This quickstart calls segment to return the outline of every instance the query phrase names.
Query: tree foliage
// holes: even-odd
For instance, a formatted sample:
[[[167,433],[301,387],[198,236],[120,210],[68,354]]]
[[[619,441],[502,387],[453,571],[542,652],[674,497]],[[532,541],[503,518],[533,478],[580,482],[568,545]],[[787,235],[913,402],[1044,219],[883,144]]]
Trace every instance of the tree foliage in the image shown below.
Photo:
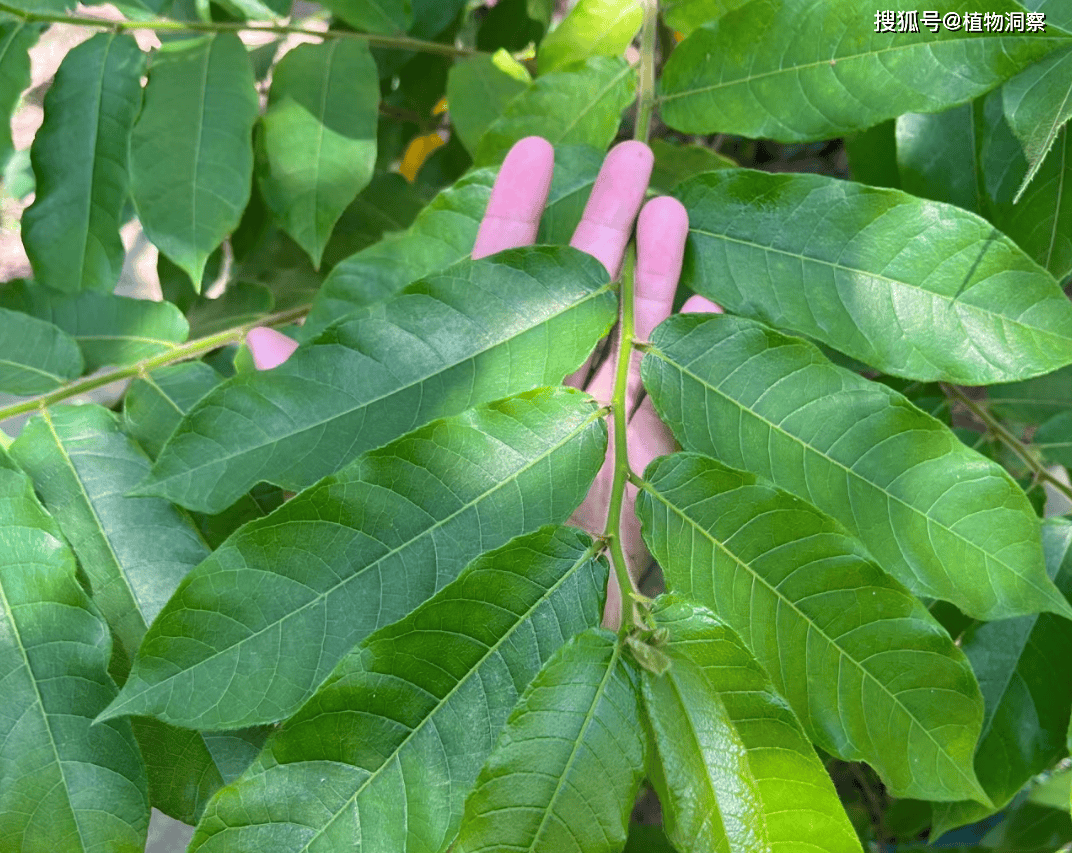
[[[527,851],[737,853],[921,849],[925,841],[1041,853],[1072,843],[1066,763],[1072,738],[1072,490],[1061,477],[1072,460],[1072,98],[1072,15],[1055,1],[938,0],[936,25],[904,4],[872,13],[851,0],[579,0],[563,19],[546,0],[327,0],[294,16],[288,0],[120,0],[118,15],[60,0],[0,1],[0,160],[9,194],[33,178],[19,229],[33,275],[0,285],[0,683],[0,849],[64,852],[144,850],[152,807],[195,827],[190,851]],[[680,199],[691,223],[680,289],[718,301],[726,314],[672,316],[642,342],[631,339],[632,268],[618,279],[568,243],[609,145],[631,135],[652,143],[655,189]],[[608,406],[561,382],[584,362],[621,317],[620,361],[640,352],[643,389],[679,447],[640,472],[619,458],[607,527],[597,536],[569,524],[624,425],[622,381]],[[473,260],[473,243],[503,157],[517,140],[537,133],[555,145],[556,170],[536,245]],[[86,33],[59,63],[30,149],[16,152],[8,124],[30,82],[30,50],[64,22]],[[617,632],[603,626],[608,584],[627,580],[617,545],[626,480],[660,578],[627,595]],[[119,229],[134,218],[159,254],[160,301],[115,295],[127,256]],[[299,342],[292,358],[258,372],[243,337],[256,325],[276,326]],[[849,160],[814,174],[785,163],[831,149]],[[132,380],[117,403],[82,396],[117,380]],[[661,827],[641,808],[653,794],[661,805]]]

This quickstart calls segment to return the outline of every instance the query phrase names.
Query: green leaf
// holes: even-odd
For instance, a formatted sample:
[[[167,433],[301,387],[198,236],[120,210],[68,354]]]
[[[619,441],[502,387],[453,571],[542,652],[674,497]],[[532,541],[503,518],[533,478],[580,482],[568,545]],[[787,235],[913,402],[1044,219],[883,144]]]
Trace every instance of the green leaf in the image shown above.
[[[131,190],[146,236],[199,286],[207,257],[236,226],[249,199],[253,160],[251,133],[259,108],[250,61],[245,48],[236,35],[228,33],[165,43],[153,58],[143,108],[133,131],[131,154]]]
[[[107,626],[76,579],[76,564],[56,525],[36,500],[28,478],[14,471],[0,470],[0,564],[0,680],[5,686],[5,708],[0,717],[0,847],[7,850],[142,853],[150,818],[145,773],[128,721],[115,721],[91,726],[92,719],[117,693],[107,671],[111,643]]]
[[[323,5],[351,26],[363,31],[388,35],[402,35],[409,29],[413,21],[411,0],[323,0]]]
[[[10,449],[13,459],[30,475],[39,494],[73,548],[86,575],[95,601],[117,638],[111,671],[122,680],[147,628],[189,570],[208,556],[208,550],[187,515],[161,499],[124,497],[125,493],[144,477],[150,463],[132,441],[120,431],[118,417],[101,406],[85,405],[52,407],[29,421]]]
[[[387,235],[406,230],[427,204],[427,200],[400,174],[392,172],[376,172],[368,185],[347,208],[337,222],[323,256],[322,268],[332,268],[348,257],[372,245]]]
[[[12,310],[0,308],[0,391],[25,396],[47,392],[81,375],[84,367],[83,357],[74,339],[52,324]]]
[[[844,144],[849,163],[849,169],[852,180],[878,187],[901,188],[901,181],[898,169],[895,121],[889,120],[845,138]]]
[[[976,157],[977,148],[973,104],[966,104],[937,114],[907,113],[896,119],[896,152],[901,188],[914,195],[955,205],[969,211],[982,214],[984,210],[982,191],[977,172]]]
[[[43,123],[30,150],[36,181],[36,199],[22,217],[22,240],[39,282],[63,291],[95,290],[110,293],[116,286],[126,253],[119,235],[120,221],[128,195],[128,156],[131,130],[141,104],[141,79],[146,60],[133,36],[102,32],[67,52],[45,99]]]
[[[215,334],[262,318],[272,311],[274,300],[272,292],[267,286],[258,283],[242,281],[233,281],[228,284],[226,290],[214,299],[200,298],[187,314],[194,338]]]
[[[1050,462],[1072,468],[1072,412],[1067,411],[1044,422],[1037,430],[1032,439],[1032,445],[1042,451],[1044,457]]]
[[[181,312],[171,303],[125,297],[107,293],[88,292],[65,294],[30,282],[16,281],[0,289],[0,307],[21,311],[55,325],[74,339],[81,350],[87,372],[108,365],[126,365],[171,351],[187,339],[189,327]]]
[[[983,839],[983,848],[1006,853],[1050,853],[1063,849],[1072,839],[1072,824],[1068,811],[1053,809],[1028,802],[1021,805]]]
[[[1072,663],[1067,650],[1072,647],[1072,624],[1049,613],[1012,620],[972,625],[961,639],[960,646],[971,663],[982,690],[985,707],[983,731],[975,756],[975,773],[996,808],[1004,807],[1034,775],[1046,770],[1067,754],[1065,743],[1072,697]],[[1052,519],[1043,524],[1042,537],[1049,570],[1062,594],[1072,595],[1072,520]],[[944,804],[935,808],[933,836],[980,819],[994,811],[970,802]]]
[[[1039,424],[1061,413],[1072,410],[1072,367],[1066,367],[1052,373],[1016,383],[997,385],[986,390],[991,409],[1000,416],[1027,424]]]
[[[366,43],[351,39],[335,39],[316,44],[303,44],[287,53],[274,69],[268,111],[262,119],[264,166],[259,178],[262,195],[283,229],[306,251],[317,269],[337,220],[371,179],[376,158],[376,129],[379,99],[378,73]]]
[[[693,453],[660,458],[650,465],[636,505],[647,545],[665,573],[668,587],[709,607],[738,634],[770,675],[779,693],[787,698],[811,738],[823,749],[846,760],[864,760],[877,770],[893,796],[943,800],[986,799],[970,765],[982,722],[983,703],[967,660],[918,600],[871,562],[862,546],[830,518],[803,501],[750,475]]]
[[[455,578],[472,558],[520,534],[549,523],[561,523],[582,500],[604,457],[607,429],[590,399],[576,391],[542,389],[432,423],[359,458],[351,465],[284,504],[264,519],[245,525],[186,578],[148,632],[124,691],[104,716],[147,715],[191,728],[224,729],[284,719],[305,702],[344,654],[374,630],[397,620]]]
[[[1001,97],[996,93],[985,100],[983,108],[984,131],[980,154],[980,161],[989,203],[990,217],[996,226],[1006,232],[1033,258],[1060,280],[1072,273],[1072,167],[1072,137],[1066,125],[1056,132],[1055,144],[1037,168],[1037,174],[1018,201],[1014,201],[1024,180],[1028,167],[1020,146],[1003,116]]]
[[[635,99],[635,72],[622,58],[592,57],[583,64],[543,75],[506,105],[501,116],[486,130],[474,157],[476,165],[499,164],[514,143],[529,135],[541,135],[553,145],[586,145],[605,151],[616,136],[623,111]]]
[[[687,133],[722,132],[788,142],[826,139],[858,131],[907,112],[937,112],[967,101],[991,89],[1040,58],[1072,41],[1072,36],[1051,25],[1042,33],[968,33],[939,27],[937,33],[921,23],[918,32],[875,32],[875,12],[852,0],[829,0],[818,15],[811,0],[753,0],[694,33],[675,49],[664,69],[660,84],[660,116],[672,128]],[[963,0],[941,0],[927,7],[942,14],[976,10]],[[1011,0],[990,0],[986,11],[999,14],[1023,9]]]
[[[32,84],[29,51],[36,43],[43,26],[36,24],[27,24],[22,21],[0,22],[0,170],[6,165],[14,152],[11,131],[11,117],[19,103],[22,93]]]
[[[665,826],[676,847],[682,851],[724,850],[728,853],[758,853],[762,851],[860,853],[860,844],[827,773],[792,710],[774,690],[769,677],[738,637],[711,611],[673,596],[660,596],[653,609],[655,624],[670,631],[669,653],[673,662],[668,674],[656,679],[644,673],[643,694],[660,761],[659,786]]]
[[[131,384],[124,399],[124,431],[137,441],[150,458],[155,459],[169,436],[185,414],[193,405],[221,382],[223,377],[201,360],[168,366],[136,378]]]
[[[667,26],[687,36],[703,25],[712,23],[729,12],[745,4],[749,0],[663,0],[659,5],[660,14]]]
[[[474,153],[485,132],[502,112],[507,103],[527,88],[531,81],[527,71],[505,51],[500,50],[493,56],[473,56],[453,65],[449,72],[447,87],[447,95],[452,126],[469,152]]]
[[[1046,156],[1053,146],[1059,132],[1072,116],[1072,48],[1052,53],[1007,82],[1001,89],[1004,114],[1013,132],[1022,145],[1028,164],[1028,169],[1014,197],[1014,202],[1019,201],[1028,185],[1033,180]]]
[[[436,417],[455,414],[475,404],[557,381],[581,364],[615,319],[616,300],[602,264],[576,250],[562,247],[529,247],[499,254],[494,260],[466,261],[330,329],[270,373],[240,374],[206,396],[187,416],[164,447],[143,490],[200,511],[219,512],[259,481],[266,480],[295,491],[334,471],[360,453],[396,437]]]
[[[736,168],[736,163],[731,159],[700,145],[677,145],[662,139],[654,139],[649,143],[655,158],[650,184],[653,190],[661,192],[670,192],[678,183],[702,173],[728,168]]]
[[[602,629],[589,629],[558,650],[525,691],[465,805],[462,829],[452,848],[455,853],[475,853],[479,851],[524,850],[536,853],[618,853],[626,842],[629,815],[644,772],[645,746],[641,733],[638,668],[624,657],[614,635]]]
[[[255,846],[332,851],[442,849],[457,831],[464,801],[520,694],[558,647],[573,635],[600,623],[607,578],[607,563],[594,555],[600,549],[587,535],[567,528],[544,528],[478,558],[454,581],[409,616],[374,633],[342,660],[311,700],[273,736],[259,760],[241,780],[219,794],[201,823],[191,849],[227,851]]]
[[[996,619],[1046,610],[1068,616],[1072,609],[1046,575],[1038,521],[1026,497],[1004,469],[964,446],[946,426],[915,408],[897,392],[830,363],[811,343],[782,335],[751,321],[723,316],[679,315],[660,326],[652,336],[652,350],[642,364],[642,376],[657,410],[684,448],[714,456],[727,464],[755,472],[833,516],[861,539],[882,567],[918,594],[950,601],[976,619]]]
[[[639,31],[644,13],[638,0],[579,0],[558,26],[540,42],[537,57],[541,75],[587,59],[593,56],[620,56]]]
[[[402,234],[393,235],[339,263],[318,293],[304,327],[304,339],[309,340],[332,322],[358,308],[397,293],[406,285],[430,274],[439,272],[470,255],[498,170],[481,169],[472,172],[441,193],[419,214],[411,227]],[[551,245],[568,243],[582,211],[603,159],[603,153],[587,147],[573,146],[556,149],[554,174],[548,200],[536,242]]]
[[[685,283],[730,310],[815,338],[886,373],[921,380],[939,379],[969,385],[1008,382],[1047,372],[1072,362],[1072,306],[1050,275],[981,218],[953,206],[922,200],[895,190],[872,188],[818,175],[766,173],[729,169],[685,181],[674,192],[689,212],[692,254],[686,261]]]

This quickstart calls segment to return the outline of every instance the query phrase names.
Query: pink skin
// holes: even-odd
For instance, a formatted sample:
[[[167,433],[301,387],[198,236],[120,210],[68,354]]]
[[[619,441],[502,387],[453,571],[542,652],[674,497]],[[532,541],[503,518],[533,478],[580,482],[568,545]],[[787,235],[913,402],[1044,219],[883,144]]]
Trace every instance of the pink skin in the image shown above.
[[[644,143],[630,141],[619,144],[608,153],[570,245],[597,258],[614,278],[620,273],[625,251],[636,221],[637,262],[635,272],[635,337],[646,341],[655,327],[670,315],[681,268],[688,227],[687,212],[676,199],[657,197],[642,205],[653,165],[653,154]],[[514,145],[503,163],[471,254],[478,259],[505,249],[533,244],[549,191],[553,167],[553,148],[541,137],[527,137]],[[645,396],[637,410],[636,404],[642,393],[639,353],[632,356],[627,386],[627,412],[636,411],[628,425],[629,463],[633,471],[642,472],[655,457],[674,451],[674,440]],[[607,456],[586,498],[569,521],[594,534],[601,534],[605,525],[614,470],[612,433]],[[636,488],[627,484],[621,529],[622,543],[631,576],[635,579],[651,563],[634,511]],[[257,328],[246,336],[257,369],[268,369],[285,361],[297,346],[294,341],[270,329]],[[613,393],[615,358],[607,358],[584,389],[602,403],[609,403]],[[615,628],[620,618],[621,594],[612,574],[604,623]],[[720,307],[702,297],[693,296],[683,305],[682,312],[720,312]],[[588,363],[564,381],[579,388],[588,373]]]

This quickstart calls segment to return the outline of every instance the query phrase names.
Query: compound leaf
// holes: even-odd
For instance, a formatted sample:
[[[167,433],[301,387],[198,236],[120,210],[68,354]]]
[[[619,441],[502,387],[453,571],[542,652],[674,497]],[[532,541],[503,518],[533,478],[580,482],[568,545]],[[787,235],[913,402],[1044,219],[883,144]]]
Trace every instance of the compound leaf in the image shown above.
[[[268,109],[262,120],[264,165],[258,180],[265,201],[286,233],[304,249],[317,269],[337,220],[371,179],[376,158],[376,130],[379,99],[379,74],[366,44],[353,39],[335,39],[316,44],[303,44],[287,53],[274,69]]]
[[[123,691],[104,716],[149,715],[186,727],[218,730],[280,720],[295,712],[352,647],[373,631],[400,618],[455,578],[472,558],[540,525],[563,522],[581,501],[604,458],[607,429],[591,399],[577,391],[540,389],[430,424],[366,454],[264,517],[245,524],[185,579],[148,632]]]
[[[652,336],[653,349],[641,365],[644,382],[658,411],[685,449],[712,455],[731,465],[758,473],[836,518],[863,541],[882,567],[919,594],[950,601],[979,620],[1003,618],[1046,610],[1070,616],[1072,609],[1047,576],[1039,536],[1039,522],[1025,495],[1002,467],[968,448],[943,424],[919,410],[891,388],[830,363],[814,345],[740,318],[679,315],[664,323]]]
[[[145,93],[145,103],[133,132],[131,147],[131,188],[138,215],[149,239],[172,261],[184,270],[199,291],[205,262],[223,239],[237,227],[250,195],[253,160],[251,133],[259,109],[250,59],[239,37],[227,32],[189,40],[166,42],[154,56]]]
[[[674,192],[689,211],[692,254],[683,278],[689,286],[730,310],[815,338],[886,373],[924,381],[936,379],[972,385],[1008,382],[1045,373],[1072,362],[1072,306],[1053,278],[1008,238],[975,215],[954,206],[923,200],[897,190],[874,188],[816,175],[787,175],[728,169],[684,181]]]
[[[0,846],[8,850],[48,850],[81,853],[106,850],[121,853],[142,853],[150,820],[145,771],[128,721],[91,725],[94,716],[117,694],[107,669],[111,646],[108,627],[78,582],[75,561],[58,528],[36,500],[27,476],[0,468],[0,595],[0,679],[6,690],[0,722]]]
[[[601,263],[570,248],[531,247],[502,253],[491,260],[465,261],[332,328],[271,372],[237,375],[198,403],[180,424],[160,454],[144,491],[201,511],[220,512],[261,479],[297,491],[361,454],[436,417],[454,414],[478,403],[560,380],[582,362],[614,320],[616,301]]]
[[[168,366],[137,378],[132,382],[124,398],[124,429],[152,459],[156,458],[167,439],[189,409],[200,399],[222,382],[223,377],[203,361],[193,361]]]
[[[823,749],[846,760],[865,760],[876,769],[893,796],[936,800],[987,799],[972,770],[972,756],[982,723],[983,701],[967,660],[921,603],[871,561],[861,545],[843,532],[839,524],[799,498],[705,457],[684,453],[655,460],[646,472],[637,507],[647,545],[667,576],[667,587],[709,607],[739,635],[796,712],[809,736]]]
[[[641,732],[638,667],[622,656],[622,647],[614,635],[602,629],[589,629],[558,650],[525,691],[466,803],[460,834],[452,849],[458,853],[512,849],[545,853],[618,853],[626,843],[629,816],[644,771],[645,747]]]
[[[64,291],[94,290],[109,293],[116,287],[126,254],[119,233],[120,220],[128,197],[128,157],[131,131],[141,103],[141,79],[146,59],[132,36],[115,33],[100,33],[66,53],[44,102],[44,122],[32,144],[31,155],[36,182],[35,201],[22,217],[22,240],[39,283]]]
[[[375,632],[342,660],[311,700],[273,736],[259,760],[242,779],[218,795],[200,826],[192,850],[232,850],[251,845],[301,846],[311,851],[443,849],[457,830],[464,801],[518,697],[554,651],[575,634],[600,623],[607,576],[607,563],[594,555],[599,549],[586,534],[566,528],[543,528],[476,559],[456,580],[400,621]]]
[[[669,126],[686,133],[722,132],[789,142],[825,139],[858,131],[907,112],[938,112],[983,94],[1050,52],[1070,43],[1072,35],[1048,24],[1043,32],[961,32],[938,25],[935,31],[920,22],[917,32],[876,32],[876,15],[852,0],[753,0],[694,32],[670,55],[660,82],[661,116]],[[961,0],[941,0],[927,7],[943,16],[973,10]],[[1023,8],[1010,0],[992,0],[986,11],[1000,15]]]

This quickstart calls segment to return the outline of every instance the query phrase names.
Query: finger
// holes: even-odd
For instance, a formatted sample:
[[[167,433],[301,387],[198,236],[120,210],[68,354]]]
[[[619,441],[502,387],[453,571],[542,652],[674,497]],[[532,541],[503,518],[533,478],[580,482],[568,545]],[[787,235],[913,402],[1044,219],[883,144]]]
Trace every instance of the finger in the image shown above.
[[[246,344],[252,356],[256,370],[267,370],[273,368],[286,361],[298,347],[298,342],[272,329],[264,327],[257,327],[250,330],[246,336]]]
[[[632,233],[633,225],[648,185],[653,163],[652,151],[644,144],[637,141],[626,141],[613,148],[605,159],[597,178],[581,219],[569,244],[599,259],[614,279],[619,274],[626,245]]]
[[[697,294],[690,297],[686,300],[681,309],[680,313],[723,313],[722,307],[702,296]]]
[[[542,138],[533,136],[522,139],[513,146],[504,161],[494,184],[488,206],[480,225],[472,253],[475,260],[506,249],[530,245],[535,242],[540,220],[549,192],[553,170],[554,153],[550,144]]]

